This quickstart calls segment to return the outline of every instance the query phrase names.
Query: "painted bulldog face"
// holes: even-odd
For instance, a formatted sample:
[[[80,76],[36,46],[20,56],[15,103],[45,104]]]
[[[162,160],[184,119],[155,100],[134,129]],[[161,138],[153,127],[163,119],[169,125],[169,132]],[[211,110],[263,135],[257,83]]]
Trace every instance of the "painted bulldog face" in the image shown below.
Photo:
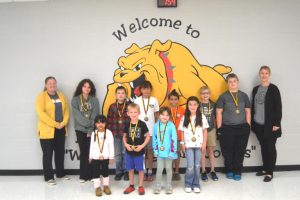
[[[129,83],[131,88],[131,98],[132,100],[139,96],[140,96],[140,90],[139,86],[143,81],[148,80],[152,83],[154,89],[155,88],[160,87],[161,89],[166,88],[167,82],[166,77],[166,73],[162,59],[159,56],[159,52],[162,48],[159,48],[154,44],[146,46],[142,48],[138,47],[135,43],[130,48],[126,49],[125,53],[129,55],[125,57],[120,57],[118,61],[119,69],[115,70],[114,81],[118,83]]]
[[[118,62],[119,68],[115,70],[113,83],[107,85],[107,93],[103,105],[103,113],[107,113],[109,107],[115,100],[115,89],[120,85],[124,86],[128,93],[127,97],[133,101],[138,96],[140,96],[140,89],[139,87],[144,80],[150,81],[153,88],[151,95],[157,99],[160,106],[164,106],[168,105],[167,96],[172,90],[176,90],[179,94],[179,98],[178,101],[179,105],[185,105],[187,97],[194,96],[200,97],[199,89],[204,85],[209,86],[211,92],[210,99],[215,102],[221,94],[227,90],[227,85],[223,76],[225,74],[231,72],[231,67],[220,64],[213,67],[202,65],[198,62],[190,50],[182,44],[168,40],[164,43],[162,43],[158,40],[154,40],[151,45],[148,45],[141,48],[135,44],[125,50],[126,56],[119,57]]]

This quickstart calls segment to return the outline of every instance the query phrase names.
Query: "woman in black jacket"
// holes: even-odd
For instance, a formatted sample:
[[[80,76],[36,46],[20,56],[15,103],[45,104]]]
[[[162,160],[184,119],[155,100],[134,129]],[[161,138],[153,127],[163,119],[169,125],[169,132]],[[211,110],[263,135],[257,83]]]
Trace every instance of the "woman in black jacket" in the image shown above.
[[[270,77],[271,71],[268,66],[262,66],[259,71],[259,75],[261,82],[261,84],[255,87],[252,92],[252,130],[256,135],[261,146],[261,150],[263,163],[263,169],[255,174],[258,176],[264,176],[264,182],[270,182],[273,177],[273,172],[275,167],[277,155],[276,148],[276,144],[277,138],[281,137],[282,132],[281,128],[282,108],[281,96],[278,88],[274,84],[270,83]]]

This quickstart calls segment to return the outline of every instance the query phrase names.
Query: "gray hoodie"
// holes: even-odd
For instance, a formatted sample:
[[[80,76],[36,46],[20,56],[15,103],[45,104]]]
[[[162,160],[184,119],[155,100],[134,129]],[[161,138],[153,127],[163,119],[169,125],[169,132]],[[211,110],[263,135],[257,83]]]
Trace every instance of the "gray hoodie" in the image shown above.
[[[100,110],[99,109],[99,99],[98,101],[97,97],[89,96],[88,99],[87,103],[88,105],[88,112],[87,110],[88,117],[85,117],[85,113],[81,104],[80,95],[79,96],[73,97],[72,100],[71,105],[72,103],[72,110],[75,123],[75,130],[81,131],[85,133],[91,134],[93,131],[94,125],[94,121],[95,117],[99,114]]]

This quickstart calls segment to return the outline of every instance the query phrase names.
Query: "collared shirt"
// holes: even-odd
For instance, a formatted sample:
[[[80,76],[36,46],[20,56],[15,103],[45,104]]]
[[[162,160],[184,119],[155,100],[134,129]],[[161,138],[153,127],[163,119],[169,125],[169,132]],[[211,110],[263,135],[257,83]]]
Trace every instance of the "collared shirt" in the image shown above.
[[[125,124],[130,122],[130,119],[128,115],[127,114],[127,108],[130,103],[131,102],[127,101],[125,102],[125,108],[124,109],[122,113],[122,109],[124,104],[120,104],[114,103],[110,105],[107,117],[108,121],[107,128],[111,131],[114,136],[118,136],[122,137],[125,131]],[[120,118],[119,113],[120,111],[121,116]],[[118,122],[121,121],[121,123]]]

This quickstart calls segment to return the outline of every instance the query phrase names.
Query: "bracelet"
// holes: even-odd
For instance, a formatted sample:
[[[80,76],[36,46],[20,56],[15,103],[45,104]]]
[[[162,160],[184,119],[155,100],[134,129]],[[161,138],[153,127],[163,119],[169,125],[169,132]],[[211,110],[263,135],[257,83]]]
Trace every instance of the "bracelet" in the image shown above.
[[[180,144],[185,144],[185,142],[181,141]]]

